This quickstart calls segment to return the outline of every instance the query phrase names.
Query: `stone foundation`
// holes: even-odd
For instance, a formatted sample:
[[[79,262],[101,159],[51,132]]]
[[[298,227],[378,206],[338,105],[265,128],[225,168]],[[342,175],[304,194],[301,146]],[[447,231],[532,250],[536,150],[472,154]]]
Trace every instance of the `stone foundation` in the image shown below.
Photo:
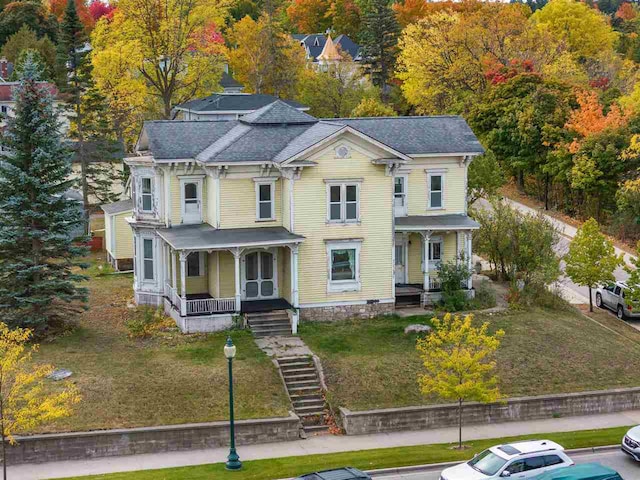
[[[326,322],[348,320],[354,318],[367,319],[374,318],[383,315],[393,314],[395,310],[395,303],[373,303],[369,304],[347,305],[336,306],[318,307],[300,308],[300,321],[324,321]]]

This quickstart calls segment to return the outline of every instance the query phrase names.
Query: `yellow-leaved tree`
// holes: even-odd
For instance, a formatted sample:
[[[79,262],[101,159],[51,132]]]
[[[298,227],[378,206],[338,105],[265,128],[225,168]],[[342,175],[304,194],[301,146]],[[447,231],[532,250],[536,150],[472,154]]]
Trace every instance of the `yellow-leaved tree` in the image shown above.
[[[125,82],[129,84],[118,91],[136,91],[143,86],[146,90],[147,107],[151,96],[159,102],[160,112],[164,118],[170,118],[172,108],[176,105],[216,90],[222,71],[224,40],[218,28],[224,25],[230,3],[226,0],[119,0],[112,18],[101,18],[91,37],[94,74],[98,86],[110,82]],[[135,89],[131,82],[139,82]]]
[[[81,400],[77,387],[72,384],[67,384],[53,392],[46,388],[44,380],[54,371],[52,365],[33,365],[31,361],[32,353],[37,349],[36,345],[29,347],[28,342],[32,334],[31,330],[18,328],[11,331],[5,323],[0,323],[0,432],[2,443],[2,458],[4,478],[7,479],[6,462],[6,443],[15,444],[15,435],[30,430],[43,423],[52,421],[70,415],[72,406]]]
[[[433,331],[427,337],[418,339],[417,346],[425,372],[417,378],[422,393],[426,396],[437,396],[445,400],[454,401],[458,404],[459,448],[462,448],[462,420],[463,402],[474,401],[487,403],[497,401],[501,396],[497,385],[498,379],[494,372],[496,365],[494,355],[504,334],[504,330],[499,330],[491,335],[487,321],[478,327],[474,326],[472,314],[463,318],[458,315],[454,316],[448,313],[442,319],[432,318]]]

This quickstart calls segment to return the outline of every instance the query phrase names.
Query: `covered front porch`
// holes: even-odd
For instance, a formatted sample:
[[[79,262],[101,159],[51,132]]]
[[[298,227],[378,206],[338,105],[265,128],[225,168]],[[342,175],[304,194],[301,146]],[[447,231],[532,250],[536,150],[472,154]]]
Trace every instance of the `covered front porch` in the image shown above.
[[[234,315],[279,310],[290,310],[292,331],[297,330],[298,281],[298,247],[304,238],[281,227],[273,227],[238,229],[216,229],[206,223],[159,230],[158,234],[163,241],[164,289],[165,307],[179,324],[192,323],[196,319],[228,326]]]
[[[395,286],[396,302],[400,304],[417,303],[418,300],[422,306],[440,301],[441,296],[441,284],[438,275],[441,265],[447,262],[467,262],[468,268],[472,270],[472,231],[479,228],[479,224],[465,215],[435,215],[431,216],[415,216],[395,217]],[[473,294],[470,277],[466,284],[460,287]]]

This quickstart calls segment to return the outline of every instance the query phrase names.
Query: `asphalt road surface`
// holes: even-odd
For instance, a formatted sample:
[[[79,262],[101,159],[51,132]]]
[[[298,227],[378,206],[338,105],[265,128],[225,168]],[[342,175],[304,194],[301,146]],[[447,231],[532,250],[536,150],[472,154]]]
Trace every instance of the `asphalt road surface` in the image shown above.
[[[567,252],[571,241],[576,232],[576,228],[566,223],[547,215],[547,219],[555,226],[561,234],[555,248],[556,254],[560,257],[564,256]],[[575,284],[568,278],[563,275],[559,280],[559,286],[569,294],[564,296],[572,303],[588,303],[589,294],[588,288]],[[537,213],[540,211],[517,202],[510,199],[506,199],[512,207],[525,213]],[[623,267],[618,267],[614,272],[615,280],[622,281],[627,280],[628,274]],[[490,203],[481,198],[477,203],[477,207],[484,209],[491,209]],[[630,255],[616,247],[616,254],[623,255],[626,262],[630,263],[631,259]],[[561,267],[564,272],[564,262],[561,262]],[[593,300],[595,304],[595,291]],[[637,478],[640,479],[640,474]]]
[[[569,455],[576,463],[589,463],[596,462],[610,467],[617,471],[625,480],[640,480],[640,463],[638,463],[622,452],[617,449],[612,451],[608,451],[575,455]],[[429,472],[418,472],[377,476],[374,477],[375,480],[439,480],[440,471],[431,471]]]

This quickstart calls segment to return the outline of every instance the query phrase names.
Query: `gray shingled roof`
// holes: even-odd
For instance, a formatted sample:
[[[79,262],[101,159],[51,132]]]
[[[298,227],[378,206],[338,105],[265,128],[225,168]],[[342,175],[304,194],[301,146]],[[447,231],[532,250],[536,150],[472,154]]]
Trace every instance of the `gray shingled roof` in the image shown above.
[[[223,88],[239,88],[243,87],[243,85],[232,77],[229,73],[225,72],[223,72],[221,79],[219,83]]]
[[[327,37],[325,34],[294,34],[292,37],[303,44],[309,56],[313,62],[316,62],[318,57],[321,53],[326,43]],[[348,53],[352,58],[354,60],[359,59],[360,55],[360,46],[351,40],[348,36],[341,34],[333,40],[335,44],[339,46],[341,50]],[[317,47],[315,44],[317,39]]]
[[[427,229],[436,230],[465,229],[478,229],[480,224],[466,215],[456,214],[448,214],[444,215],[422,216],[408,216],[395,218],[395,227],[400,230],[404,228],[409,229]]]
[[[215,93],[207,97],[186,102],[177,106],[177,109],[203,113],[212,112],[252,112],[272,103],[279,99],[273,95],[261,94],[229,93]],[[287,104],[298,109],[307,109],[307,107],[293,100],[282,100]]]
[[[216,140],[220,138],[235,126],[237,122],[182,121],[181,121],[153,121],[144,123],[144,129],[149,141],[149,148],[155,159],[161,160],[166,159],[175,159],[194,158]]]
[[[484,150],[464,119],[457,116],[366,118],[333,119],[319,120],[282,102],[278,101],[236,121],[216,122],[190,121],[157,121],[145,123],[144,130],[149,142],[149,150],[157,160],[196,158],[200,161],[214,163],[228,163],[244,161],[265,161],[282,162],[333,134],[337,131],[348,126],[405,155],[434,154],[481,154]]]
[[[331,119],[330,121],[350,126],[363,133],[407,155],[442,153],[483,153],[484,149],[464,119],[459,116],[416,116],[412,117],[359,118]]]
[[[108,204],[101,205],[102,210],[107,214],[112,215],[129,211],[133,210],[133,203],[132,199],[127,199]]]
[[[302,124],[310,124],[317,123],[318,119],[308,114],[291,107],[291,106],[281,100],[277,99],[276,101],[257,110],[241,117],[240,122],[253,125],[274,125],[285,124],[289,125]]]
[[[219,248],[229,248],[245,246],[264,246],[291,243],[299,243],[305,240],[303,236],[294,234],[282,227],[265,227],[222,229],[217,229],[207,224],[196,224],[179,226],[156,230],[159,235],[176,250],[199,250]]]

